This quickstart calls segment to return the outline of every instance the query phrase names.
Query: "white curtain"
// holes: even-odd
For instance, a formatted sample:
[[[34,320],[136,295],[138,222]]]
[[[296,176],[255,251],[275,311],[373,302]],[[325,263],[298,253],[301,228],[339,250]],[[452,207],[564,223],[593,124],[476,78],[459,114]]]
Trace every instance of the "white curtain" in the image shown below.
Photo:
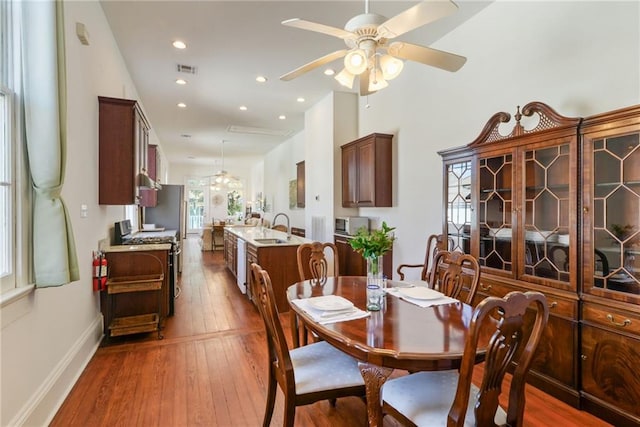
[[[66,85],[64,47],[63,1],[21,1],[23,22],[22,29],[22,78],[23,83],[25,130],[29,167],[35,193],[33,211],[33,233],[34,279],[37,287],[59,286],[80,279],[74,238],[68,213],[61,196],[65,169],[66,149]]]

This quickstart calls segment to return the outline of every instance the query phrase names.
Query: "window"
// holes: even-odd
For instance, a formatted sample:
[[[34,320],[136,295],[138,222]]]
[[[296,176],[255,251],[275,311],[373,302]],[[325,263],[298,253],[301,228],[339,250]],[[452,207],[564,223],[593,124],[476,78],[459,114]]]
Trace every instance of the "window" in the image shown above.
[[[31,193],[24,152],[24,141],[21,130],[20,93],[20,52],[18,4],[14,2],[0,2],[0,25],[2,32],[0,39],[0,292],[3,296],[0,301],[5,302],[5,297],[11,290],[30,284],[30,231]]]
[[[15,279],[14,246],[15,236],[13,224],[15,223],[14,219],[15,181],[13,174],[13,157],[11,140],[11,110],[10,106],[11,94],[6,88],[0,86],[0,201],[0,278],[3,291],[14,287]]]

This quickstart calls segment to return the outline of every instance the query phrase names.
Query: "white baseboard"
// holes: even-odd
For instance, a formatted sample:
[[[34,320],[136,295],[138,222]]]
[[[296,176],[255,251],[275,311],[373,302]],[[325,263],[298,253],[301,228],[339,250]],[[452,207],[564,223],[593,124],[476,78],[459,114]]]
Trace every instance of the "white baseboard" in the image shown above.
[[[88,327],[57,365],[38,389],[11,421],[9,426],[48,426],[61,406],[85,368],[97,350],[103,336],[103,317],[99,312],[97,317]]]

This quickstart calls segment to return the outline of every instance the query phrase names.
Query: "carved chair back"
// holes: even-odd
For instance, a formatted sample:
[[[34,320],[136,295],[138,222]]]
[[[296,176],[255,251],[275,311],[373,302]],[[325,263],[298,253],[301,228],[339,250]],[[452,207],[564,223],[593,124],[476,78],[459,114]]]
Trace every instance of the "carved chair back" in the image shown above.
[[[489,316],[494,317],[496,327],[495,332],[491,338],[485,358],[485,364],[482,382],[479,388],[478,399],[475,409],[475,426],[495,426],[494,418],[498,407],[500,394],[505,373],[512,362],[516,362],[510,386],[507,413],[507,426],[522,426],[525,403],[525,388],[526,376],[531,366],[532,359],[548,319],[548,306],[544,295],[538,292],[511,292],[503,298],[489,297],[483,300],[475,309],[471,320],[470,331],[466,343],[454,401],[448,415],[448,426],[463,426],[469,400],[474,366],[477,362],[476,353],[481,326],[486,327],[482,320]],[[526,325],[525,315],[532,306],[535,312],[535,319],[530,330]]]
[[[446,295],[471,305],[476,294],[480,279],[481,270],[478,262],[473,256],[457,251],[440,250],[436,253],[432,270],[428,282],[430,287],[439,291]]]
[[[297,259],[298,269],[301,281],[313,279],[316,285],[324,285],[329,275],[337,276],[339,271],[338,253],[335,244],[329,242],[323,243],[319,242],[303,243],[297,248]],[[329,272],[329,265],[326,254],[327,247],[330,250],[333,261],[333,271]]]
[[[439,250],[453,250],[454,243],[453,239],[442,234],[432,234],[427,239],[424,262],[421,264],[402,264],[398,266],[397,271],[401,281],[405,278],[404,268],[421,268],[420,276],[420,280],[427,281],[429,280],[430,272],[432,261]]]

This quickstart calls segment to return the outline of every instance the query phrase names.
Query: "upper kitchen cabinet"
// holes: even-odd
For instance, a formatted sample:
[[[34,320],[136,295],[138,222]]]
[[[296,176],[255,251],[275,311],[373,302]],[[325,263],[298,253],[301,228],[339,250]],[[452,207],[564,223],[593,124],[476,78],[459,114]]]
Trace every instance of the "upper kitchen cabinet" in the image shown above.
[[[159,162],[159,157],[156,145],[148,145],[147,154],[147,158],[148,166],[147,173],[150,179],[157,183],[158,182]],[[146,207],[155,207],[157,204],[157,188],[144,188],[140,190],[140,205]]]
[[[150,188],[156,186],[148,176],[147,165],[149,131],[150,127],[137,102],[133,100],[99,97],[99,204],[116,205],[140,204],[140,187]]]
[[[392,141],[393,135],[375,133],[349,143],[342,146],[342,207],[392,207]]]
[[[302,161],[296,164],[297,176],[296,187],[296,191],[297,199],[296,206],[300,208],[305,208],[305,163],[306,162]]]

